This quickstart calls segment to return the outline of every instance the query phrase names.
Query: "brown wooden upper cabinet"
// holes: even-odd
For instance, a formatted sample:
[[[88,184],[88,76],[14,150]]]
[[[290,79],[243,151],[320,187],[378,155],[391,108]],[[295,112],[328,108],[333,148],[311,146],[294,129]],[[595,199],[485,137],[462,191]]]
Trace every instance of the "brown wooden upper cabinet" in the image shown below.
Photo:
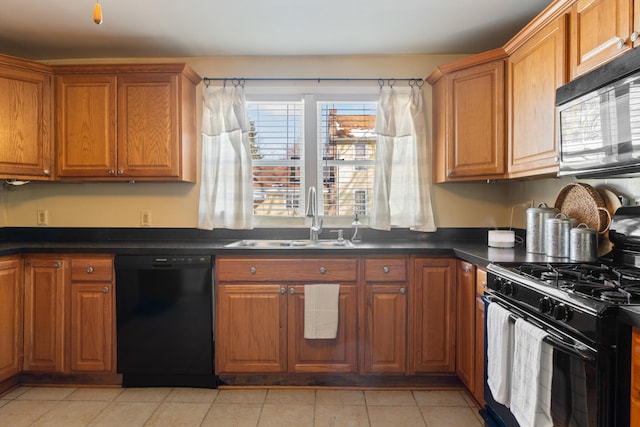
[[[56,101],[57,175],[61,179],[94,180],[195,181],[196,168],[195,161],[196,140],[195,89],[201,78],[184,63],[173,64],[111,65],[66,65],[53,67],[56,78]]]
[[[522,37],[514,38],[505,48],[509,54],[507,82],[508,80],[508,173],[510,178],[514,178],[557,173],[559,165],[559,142],[556,137],[556,126],[555,97],[556,89],[567,82],[567,15],[563,13],[544,27]]]
[[[640,1],[635,0],[577,0],[571,9],[571,79],[575,78],[603,64],[635,47],[640,41],[639,32],[635,29],[640,27]]]
[[[21,59],[0,55],[0,116],[0,178],[13,178],[33,180],[52,180],[53,137],[51,128],[52,118],[52,80],[50,67]]]
[[[457,62],[438,67],[427,80],[433,87],[434,181],[440,183],[444,182],[478,180],[504,178],[505,168],[505,54],[502,48],[463,59]]]

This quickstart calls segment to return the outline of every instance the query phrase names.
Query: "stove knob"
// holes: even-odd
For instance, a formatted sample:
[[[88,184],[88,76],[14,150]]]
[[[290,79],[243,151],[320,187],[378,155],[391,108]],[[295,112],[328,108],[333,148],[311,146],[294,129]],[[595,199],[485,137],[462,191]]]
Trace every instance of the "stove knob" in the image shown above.
[[[500,292],[505,295],[508,296],[512,296],[515,292],[515,290],[512,282],[508,281],[504,281],[501,285],[500,288]]]
[[[552,313],[553,307],[553,300],[548,297],[544,297],[539,300],[538,305],[539,311],[543,313]]]
[[[563,321],[568,321],[570,318],[572,313],[570,307],[569,307],[564,304],[560,303],[561,304],[556,305],[553,310],[553,316],[556,320]]]

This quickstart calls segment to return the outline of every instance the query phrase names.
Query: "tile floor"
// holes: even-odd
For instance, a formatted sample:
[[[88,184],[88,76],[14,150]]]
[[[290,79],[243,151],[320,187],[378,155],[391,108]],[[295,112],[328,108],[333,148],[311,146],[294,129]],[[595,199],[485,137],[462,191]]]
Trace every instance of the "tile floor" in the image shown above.
[[[148,426],[187,427],[212,427],[241,426],[264,427],[272,426],[283,427],[366,426],[481,427],[482,423],[475,407],[464,390],[433,391],[405,390],[382,391],[334,389],[225,389],[221,390],[178,388],[75,388],[53,387],[20,387],[0,397],[0,427],[38,426],[105,426],[128,427]]]

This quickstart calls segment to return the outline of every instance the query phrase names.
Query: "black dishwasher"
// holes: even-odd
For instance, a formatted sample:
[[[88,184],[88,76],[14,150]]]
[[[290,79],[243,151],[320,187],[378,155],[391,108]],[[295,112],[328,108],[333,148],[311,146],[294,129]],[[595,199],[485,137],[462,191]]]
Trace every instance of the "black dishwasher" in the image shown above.
[[[213,300],[213,261],[211,255],[188,255],[166,256],[144,255],[121,255],[115,257],[116,283],[117,348],[117,371],[123,375],[123,387],[197,387],[216,388],[217,383],[214,371]]]

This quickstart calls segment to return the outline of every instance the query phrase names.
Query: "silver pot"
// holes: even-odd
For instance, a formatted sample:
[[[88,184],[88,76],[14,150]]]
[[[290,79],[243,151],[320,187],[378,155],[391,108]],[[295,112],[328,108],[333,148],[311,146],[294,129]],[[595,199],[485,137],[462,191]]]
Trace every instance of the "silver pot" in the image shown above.
[[[597,230],[589,228],[587,224],[581,223],[577,227],[570,230],[570,259],[574,261],[587,262],[595,261],[597,257]]]
[[[545,227],[545,221],[550,218],[552,218],[559,213],[559,209],[548,207],[545,203],[541,203],[536,207],[528,208],[526,212],[526,220],[527,224],[526,237],[526,252],[546,254],[545,241],[545,235],[544,231]]]
[[[546,255],[550,257],[563,258],[569,258],[570,254],[570,231],[572,226],[572,222],[566,215],[559,213],[554,218],[550,218],[545,221],[545,243]]]

